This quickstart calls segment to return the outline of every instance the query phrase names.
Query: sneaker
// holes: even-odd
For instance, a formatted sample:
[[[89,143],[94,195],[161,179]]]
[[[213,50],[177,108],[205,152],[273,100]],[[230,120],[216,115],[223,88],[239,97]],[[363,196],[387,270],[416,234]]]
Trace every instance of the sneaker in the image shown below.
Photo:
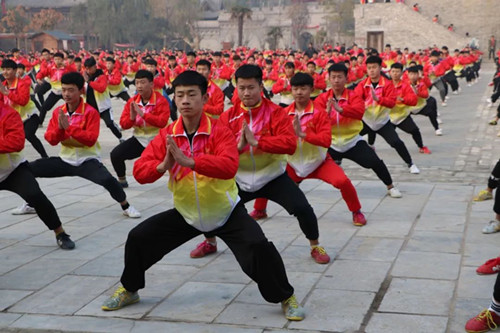
[[[197,245],[196,249],[195,249],[190,252],[190,257],[193,258],[201,258],[209,254],[211,254],[217,252],[217,244],[213,245],[211,244],[205,239],[204,241]]]
[[[438,129],[435,131],[435,135],[438,136],[442,136],[443,134],[442,129]]]
[[[487,190],[481,190],[478,194],[478,195],[473,198],[473,201],[483,201],[493,199],[493,194]]]
[[[374,145],[369,145],[369,146],[372,150],[376,151],[376,149]]]
[[[317,246],[313,246],[311,250],[311,255],[314,260],[319,264],[326,264],[330,262],[330,258],[323,247],[319,246],[315,245]]]
[[[424,146],[423,147],[419,149],[419,152],[423,154],[431,154],[431,151],[427,148],[429,147]]]
[[[122,143],[126,141],[124,138],[119,138],[119,143]]]
[[[283,311],[285,315],[286,319],[293,321],[299,321],[303,320],[305,316],[305,312],[303,308],[298,303],[295,295],[292,295],[291,297],[286,300],[282,301],[281,304]]]
[[[476,270],[477,274],[481,275],[494,274],[498,273],[500,270],[500,257],[498,257],[486,261],[483,265],[479,266]]]
[[[444,122],[440,119],[442,118],[437,117],[439,118],[436,119],[438,124],[442,124]]]
[[[56,239],[58,246],[62,249],[70,250],[75,248],[75,243],[70,239],[70,235],[69,235],[64,232],[60,233],[61,234],[56,235]]]
[[[258,210],[254,209],[249,215],[255,220],[258,220],[267,218],[268,216],[266,212],[266,210]]]
[[[445,99],[446,101],[450,99],[450,96],[445,96]]]
[[[492,120],[487,123],[490,125],[497,125],[497,121],[496,120]]]
[[[129,186],[127,181],[126,180],[124,181],[119,181],[119,182],[123,189],[124,188],[128,188]]]
[[[409,169],[409,172],[412,174],[419,174],[420,172],[420,171],[416,165],[414,164],[412,164]]]
[[[491,330],[496,330],[500,322],[500,316],[493,312],[488,309],[486,309],[476,316],[477,317],[472,318],[466,323],[465,328],[466,332],[473,333],[487,332]]]
[[[388,195],[392,198],[401,198],[402,196],[401,192],[395,187],[390,188],[392,189],[388,189]]]
[[[473,85],[470,83],[468,83],[467,86],[470,87]]]
[[[24,204],[12,210],[11,213],[13,215],[19,215],[32,214],[36,214],[36,210],[27,203],[24,203]]]
[[[441,106],[446,107],[447,105],[447,103],[446,102],[442,102],[441,105]]]
[[[366,225],[367,221],[363,213],[360,210],[356,212],[353,212],[353,224],[356,226],[362,226]]]
[[[500,130],[497,134],[497,137],[500,137]]]
[[[488,234],[495,233],[499,231],[500,231],[500,222],[496,220],[493,220],[489,222],[487,226],[484,227],[482,231],[484,234]]]
[[[103,305],[101,307],[102,310],[107,311],[111,311],[120,309],[128,305],[138,302],[140,299],[138,292],[131,292],[127,291],[124,287],[120,286],[114,293],[111,297],[104,301]]]
[[[454,95],[458,95],[458,90],[456,90],[452,92]]]
[[[125,210],[123,210],[123,215],[124,215],[131,218],[139,218],[141,217],[141,213],[136,209],[132,206],[130,206]]]

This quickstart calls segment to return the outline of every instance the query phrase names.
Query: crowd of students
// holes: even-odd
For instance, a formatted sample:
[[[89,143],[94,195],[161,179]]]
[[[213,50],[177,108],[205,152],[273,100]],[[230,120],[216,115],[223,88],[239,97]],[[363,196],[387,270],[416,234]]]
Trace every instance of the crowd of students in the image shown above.
[[[141,51],[51,52],[45,48],[40,54],[23,56],[17,48],[1,56],[3,83],[0,88],[0,188],[18,193],[26,202],[12,214],[37,213],[50,230],[54,230],[58,245],[63,249],[74,249],[75,244],[63,228],[55,209],[36,182],[37,177],[80,176],[104,187],[121,206],[124,215],[135,219],[142,215],[127,200],[124,188],[128,188],[125,161],[136,159],[132,173],[139,183],[152,183],[169,171],[169,187],[174,197],[174,208],[148,218],[130,231],[125,247],[125,267],[121,278],[122,286],[102,306],[103,310],[115,310],[139,300],[138,290],[145,286],[144,272],[172,250],[201,233],[207,238],[190,253],[197,259],[217,251],[216,235],[228,245],[245,273],[255,281],[266,301],[282,304],[285,315],[289,320],[303,320],[304,312],[295,297],[279,253],[254,220],[266,218],[267,199],[276,202],[297,218],[300,227],[311,246],[310,255],[317,264],[330,263],[330,257],[320,244],[317,218],[305,195],[296,184],[308,178],[320,179],[339,189],[357,227],[367,224],[355,187],[339,165],[345,157],[374,172],[384,184],[390,197],[401,198],[386,165],[377,155],[373,146],[378,133],[398,153],[412,174],[420,173],[396,128],[411,135],[421,154],[431,154],[412,115],[427,116],[437,136],[443,135],[437,105],[445,107],[449,92],[459,94],[459,77],[471,86],[479,77],[482,52],[466,47],[451,54],[446,46],[413,52],[385,47],[383,52],[354,45],[347,50],[338,48],[297,52],[286,50],[259,51],[243,47],[223,52]],[[116,179],[100,161],[99,128],[101,119],[119,141],[110,154]],[[49,157],[36,133],[51,110],[51,116],[43,136],[49,144],[62,146],[58,157]],[[31,143],[42,158],[28,163],[22,155],[25,138]],[[125,102],[118,124],[112,119],[111,98],[120,98]],[[242,204],[257,198],[252,212],[248,214]],[[439,91],[440,104],[428,93],[433,87]],[[122,130],[133,129],[132,137],[123,139]],[[61,99],[65,102],[52,110]]]

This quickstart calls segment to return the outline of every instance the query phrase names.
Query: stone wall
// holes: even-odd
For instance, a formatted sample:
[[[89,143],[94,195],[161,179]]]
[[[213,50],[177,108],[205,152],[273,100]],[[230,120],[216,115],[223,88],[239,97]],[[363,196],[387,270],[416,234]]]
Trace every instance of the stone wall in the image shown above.
[[[445,27],[439,24],[434,24],[430,18],[420,13],[415,12],[407,5],[395,3],[373,3],[375,4],[356,5],[354,12],[355,22],[355,41],[361,46],[366,46],[368,32],[384,32],[384,44],[388,43],[395,47],[403,48],[408,47],[412,50],[422,49],[435,44],[440,47],[446,45],[450,48],[460,48],[466,45],[468,41],[457,33],[448,31]]]

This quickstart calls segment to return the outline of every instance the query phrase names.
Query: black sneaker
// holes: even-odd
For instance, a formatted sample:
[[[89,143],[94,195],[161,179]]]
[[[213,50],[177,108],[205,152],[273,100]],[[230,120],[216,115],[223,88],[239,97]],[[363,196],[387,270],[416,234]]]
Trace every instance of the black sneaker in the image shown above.
[[[69,235],[64,232],[62,232],[56,236],[56,240],[59,247],[62,249],[70,250],[75,248],[75,243],[70,239],[70,235]]]
[[[119,182],[123,189],[124,188],[128,188],[129,186],[127,181],[126,180],[124,181],[119,181]]]

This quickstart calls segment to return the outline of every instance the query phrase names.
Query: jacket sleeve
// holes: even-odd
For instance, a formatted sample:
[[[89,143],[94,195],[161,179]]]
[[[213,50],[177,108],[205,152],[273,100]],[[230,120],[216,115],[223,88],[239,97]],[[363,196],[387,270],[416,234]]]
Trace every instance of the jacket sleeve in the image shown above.
[[[194,171],[211,178],[226,179],[231,179],[235,177],[238,168],[239,160],[239,155],[235,139],[229,128],[218,122],[214,127],[209,143],[213,151],[213,154],[204,154],[201,156],[195,158],[195,164]]]
[[[133,97],[127,101],[126,105],[125,105],[120,118],[120,125],[124,130],[129,129],[133,127],[134,123],[135,122],[130,119],[130,105],[133,101]]]
[[[409,84],[404,84],[403,87],[403,103],[406,105],[410,106],[414,106],[416,105],[418,101],[418,97],[410,86]]]
[[[423,83],[418,85],[417,96],[421,98],[428,98],[429,96],[429,92],[427,87],[425,83]]]
[[[9,94],[6,96],[14,103],[23,106],[27,105],[30,100],[30,84],[25,81],[18,80],[18,84],[17,89],[11,90],[9,90]]]
[[[159,128],[163,128],[167,125],[170,114],[170,109],[167,101],[162,97],[162,101],[157,95],[157,104],[151,113],[144,114],[143,118],[148,124]]]
[[[79,142],[85,146],[90,147],[94,145],[97,141],[99,135],[100,121],[100,116],[98,112],[94,108],[90,111],[85,111],[85,127],[83,128],[77,125],[71,125],[66,129],[66,133]]]
[[[326,82],[324,78],[320,75],[318,74],[315,79],[314,82],[314,87],[315,89],[324,90],[326,87]]]
[[[326,108],[328,96],[328,92],[323,92],[325,93],[322,93],[313,101],[314,107],[318,109],[323,111],[327,111]]]
[[[25,142],[25,135],[24,130],[23,123],[19,114],[15,110],[11,110],[0,123],[0,154],[4,154],[8,153],[19,152],[24,148]]]
[[[49,69],[48,66],[41,66],[40,70],[39,71],[36,75],[36,79],[39,80],[40,80],[50,75]]]
[[[392,83],[388,82],[384,88],[383,87],[383,91],[382,95],[377,103],[388,108],[392,108],[395,106],[397,97],[396,91]]]
[[[273,111],[270,125],[272,133],[270,134],[261,136],[258,142],[258,148],[265,152],[279,154],[287,154],[291,155],[295,152],[297,144],[296,136],[292,124],[288,118],[288,116],[282,108],[278,108]]]
[[[354,91],[363,101],[363,103],[365,99],[364,90],[365,79],[358,84],[354,90]]]
[[[279,80],[275,82],[272,87],[272,93],[274,94],[278,94],[284,90],[284,86],[285,80],[281,79],[277,79]]]
[[[66,134],[65,130],[59,128],[59,121],[58,123],[59,112],[60,108],[56,108],[53,112],[53,113],[44,136],[47,141],[50,145],[54,146],[58,144],[62,141],[69,138],[69,135]]]
[[[349,99],[347,104],[343,106],[342,105],[343,113],[342,111],[342,116],[355,119],[360,120],[362,119],[365,111],[365,107],[363,99],[355,92],[351,92],[349,95]]]
[[[133,177],[141,184],[153,183],[164,175],[158,172],[156,168],[164,159],[166,154],[166,138],[168,131],[167,127],[160,130],[159,134],[149,143],[141,155],[139,159],[135,161],[133,169]]]
[[[232,72],[231,71],[226,65],[221,72],[219,76],[222,79],[229,80],[231,77]]]
[[[313,145],[322,147],[327,148],[331,145],[331,125],[327,113],[322,110],[318,110],[314,113],[311,127],[307,126],[306,130],[306,134],[305,141]]]
[[[219,90],[221,89],[216,89],[214,94],[210,97],[210,101],[205,104],[203,108],[203,111],[209,114],[214,115],[221,115],[224,110],[224,94]]]
[[[89,82],[89,85],[96,91],[100,93],[104,93],[106,90],[108,83],[108,81],[106,75],[102,74],[97,79],[97,80]]]
[[[121,80],[121,76],[119,71],[116,68],[115,71],[114,69],[109,77],[109,85],[113,85],[114,86],[120,84]]]

